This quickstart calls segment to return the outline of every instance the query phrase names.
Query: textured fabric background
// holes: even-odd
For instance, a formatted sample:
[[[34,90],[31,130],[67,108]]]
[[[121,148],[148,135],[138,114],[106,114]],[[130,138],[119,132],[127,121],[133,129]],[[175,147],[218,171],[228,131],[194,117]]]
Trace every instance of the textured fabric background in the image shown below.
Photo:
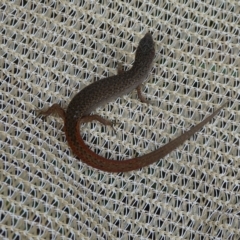
[[[0,189],[0,238],[7,239],[240,239],[240,185],[239,108],[240,18],[240,4],[238,0],[216,1],[212,0],[112,1],[17,1],[2,0],[0,4]],[[89,147],[100,155],[115,160],[122,160],[150,152],[175,138],[210,114],[223,103],[231,100],[218,116],[178,149],[156,163],[142,169],[128,173],[110,174],[91,168],[74,157],[66,142],[61,120],[52,116],[47,119],[36,118],[35,109],[48,107],[55,102],[65,107],[79,90],[99,79],[116,74],[117,63],[121,62],[126,70],[132,66],[138,42],[149,29],[156,43],[156,56],[152,70],[143,88],[150,104],[143,104],[137,99],[135,91],[95,111],[102,116],[119,122],[116,134],[108,127],[93,122],[82,126],[82,134]]]

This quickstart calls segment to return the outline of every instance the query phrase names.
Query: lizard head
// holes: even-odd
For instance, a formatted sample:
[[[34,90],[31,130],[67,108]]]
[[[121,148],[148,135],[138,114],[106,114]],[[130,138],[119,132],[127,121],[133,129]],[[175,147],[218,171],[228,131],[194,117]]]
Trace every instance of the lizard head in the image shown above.
[[[150,32],[147,32],[144,37],[140,40],[139,45],[137,49],[137,51],[141,52],[141,54],[153,54],[153,53],[155,54],[154,42],[152,36]]]
[[[142,61],[147,63],[148,62],[152,62],[155,56],[155,45],[152,36],[150,32],[147,32],[143,38],[141,39],[137,48],[136,53],[135,62],[140,62]]]

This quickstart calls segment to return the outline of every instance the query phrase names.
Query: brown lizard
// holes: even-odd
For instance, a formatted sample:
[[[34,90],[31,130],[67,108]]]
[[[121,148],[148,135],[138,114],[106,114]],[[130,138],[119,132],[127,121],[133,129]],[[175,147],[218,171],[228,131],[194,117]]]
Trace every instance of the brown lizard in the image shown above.
[[[122,161],[112,160],[107,159],[96,154],[88,148],[88,146],[84,143],[79,130],[82,123],[96,120],[103,124],[112,126],[112,122],[103,118],[98,115],[90,115],[90,113],[100,106],[106,103],[132,91],[133,89],[137,89],[138,95],[141,101],[145,102],[146,101],[141,92],[141,84],[147,77],[151,69],[155,54],[154,42],[151,34],[147,32],[140,42],[136,52],[135,61],[132,68],[127,71],[119,71],[119,74],[94,82],[86,87],[73,97],[66,111],[57,104],[55,104],[45,111],[40,111],[39,115],[47,116],[54,113],[58,114],[64,121],[64,129],[68,143],[74,154],[76,154],[80,160],[95,168],[109,172],[125,172],[139,169],[155,162],[164,157],[182,144],[194,134],[198,131],[220,111],[226,104],[224,104],[204,120],[184,133],[180,136],[154,151],[143,156],[138,157]]]

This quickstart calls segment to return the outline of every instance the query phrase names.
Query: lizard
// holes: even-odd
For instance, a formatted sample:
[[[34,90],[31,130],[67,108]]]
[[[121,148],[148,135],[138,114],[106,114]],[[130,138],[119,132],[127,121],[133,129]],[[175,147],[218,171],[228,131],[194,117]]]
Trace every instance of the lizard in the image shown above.
[[[226,102],[209,116],[186,132],[164,145],[154,151],[138,157],[121,161],[107,159],[90,150],[82,138],[79,130],[82,123],[84,123],[96,120],[105,125],[114,126],[112,121],[105,119],[98,115],[90,115],[97,107],[101,106],[110,101],[130,92],[135,89],[137,89],[138,96],[142,102],[147,102],[141,91],[141,84],[148,76],[151,70],[154,58],[155,58],[155,45],[151,33],[148,31],[140,41],[135,54],[135,61],[131,69],[127,71],[122,71],[118,68],[118,74],[96,81],[84,88],[73,97],[68,106],[66,111],[58,104],[54,104],[46,110],[40,110],[38,115],[46,117],[52,114],[56,114],[64,120],[64,129],[67,141],[73,153],[83,162],[95,168],[108,172],[126,172],[136,170],[149,165],[163,158],[182,144],[198,131],[217,114],[228,103]]]

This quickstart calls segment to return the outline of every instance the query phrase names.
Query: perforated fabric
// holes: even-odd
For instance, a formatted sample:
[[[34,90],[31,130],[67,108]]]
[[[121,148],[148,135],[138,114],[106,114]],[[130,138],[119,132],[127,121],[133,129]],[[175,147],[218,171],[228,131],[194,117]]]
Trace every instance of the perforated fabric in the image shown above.
[[[1,79],[0,106],[0,154],[1,158],[0,237],[6,239],[240,239],[240,191],[239,102],[240,24],[240,2],[236,0],[220,1],[215,0],[143,1],[14,1],[2,0],[0,4],[0,75]],[[175,138],[210,114],[224,102],[231,101],[217,117],[175,151],[154,164],[139,170],[127,173],[111,174],[94,169],[81,162],[72,153],[61,130],[63,126],[62,120],[53,116],[46,119],[36,118],[35,109],[46,108],[56,102],[65,107],[79,90],[99,79],[116,74],[117,62],[122,63],[125,70],[131,68],[139,41],[149,29],[156,43],[156,56],[152,70],[143,88],[145,94],[150,101],[149,105],[141,103],[137,98],[135,91],[96,110],[97,114],[112,120],[117,119],[116,132],[95,122],[84,125],[81,130],[87,145],[99,155],[112,159],[122,160],[150,152]]]

